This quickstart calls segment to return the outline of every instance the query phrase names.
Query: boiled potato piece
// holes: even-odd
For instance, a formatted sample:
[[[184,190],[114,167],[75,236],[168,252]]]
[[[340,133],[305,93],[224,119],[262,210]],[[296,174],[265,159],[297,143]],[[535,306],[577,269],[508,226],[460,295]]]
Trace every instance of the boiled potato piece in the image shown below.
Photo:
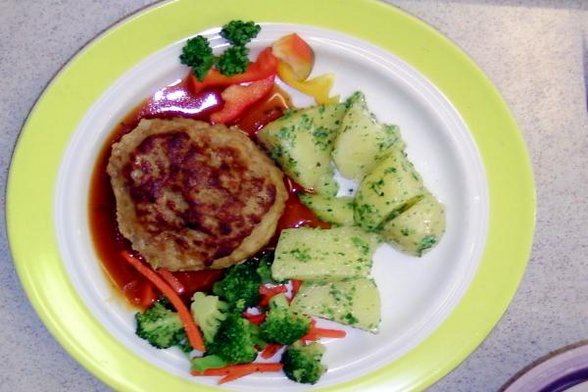
[[[379,292],[374,281],[369,278],[359,278],[350,280],[322,283],[304,282],[301,286],[291,305],[292,309],[309,315],[327,319],[374,333],[378,331],[381,318],[381,309]]]
[[[354,198],[347,196],[338,197],[321,195],[321,194],[302,193],[298,195],[301,202],[313,211],[319,219],[328,223],[341,226],[349,226],[354,224],[354,211],[353,204]]]
[[[371,270],[373,254],[379,243],[379,238],[356,227],[342,226],[328,229],[299,228],[282,230],[275,251],[275,258],[271,268],[273,278],[277,281],[289,279],[321,281],[329,281],[368,276]]]
[[[333,104],[329,105],[321,105],[289,112],[280,118],[266,125],[256,136],[269,152],[270,156],[274,159],[288,176],[306,189],[311,189],[318,193],[334,195],[338,190],[337,184],[333,178],[334,169],[331,159],[331,154],[345,108],[345,104]]]
[[[427,193],[423,198],[393,219],[384,224],[383,228],[380,234],[385,241],[402,251],[413,255],[420,256],[438,243],[444,233],[445,227],[445,220],[444,207],[432,194]]]
[[[355,197],[354,218],[356,224],[368,231],[377,231],[381,230],[381,225],[420,199],[426,192],[421,179],[414,167],[403,152],[392,148],[390,154],[383,160],[362,180]]]
[[[394,125],[381,124],[369,110],[366,103],[364,94],[356,91],[346,102],[348,108],[341,121],[341,128],[335,142],[335,146],[332,154],[335,165],[343,176],[350,179],[361,180],[377,163],[388,155],[390,148],[404,149],[404,143],[400,135],[398,127]]]

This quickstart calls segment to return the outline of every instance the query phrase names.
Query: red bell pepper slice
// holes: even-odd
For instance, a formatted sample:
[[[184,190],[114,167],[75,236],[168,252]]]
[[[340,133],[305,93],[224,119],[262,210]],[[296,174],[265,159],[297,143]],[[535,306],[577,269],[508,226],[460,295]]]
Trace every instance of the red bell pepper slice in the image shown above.
[[[279,61],[273,54],[270,46],[261,51],[254,62],[249,64],[246,71],[243,73],[230,76],[222,75],[216,68],[212,68],[207,74],[203,81],[200,81],[191,73],[190,78],[194,92],[197,93],[209,87],[220,87],[260,80],[276,74]]]
[[[276,295],[287,292],[287,287],[284,285],[268,286],[264,285],[259,287],[259,292],[261,296],[261,299],[258,305],[262,307],[268,306],[270,299]]]
[[[210,120],[214,123],[218,123],[227,124],[237,119],[245,110],[265,97],[272,91],[274,84],[274,74],[266,78],[245,85],[237,84],[227,87],[221,94],[224,104],[221,110],[214,113],[210,116]]]
[[[265,313],[253,314],[245,312],[243,315],[247,320],[253,324],[258,325],[262,323],[264,321],[266,317]]]

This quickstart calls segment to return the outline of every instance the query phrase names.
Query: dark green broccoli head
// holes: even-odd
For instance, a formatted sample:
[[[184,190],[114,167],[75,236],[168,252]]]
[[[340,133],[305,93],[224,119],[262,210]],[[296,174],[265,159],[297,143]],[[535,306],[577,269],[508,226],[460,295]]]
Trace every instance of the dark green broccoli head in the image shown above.
[[[238,311],[242,311],[249,307],[257,305],[260,300],[259,287],[261,284],[261,278],[256,270],[257,266],[256,261],[252,259],[242,264],[236,265],[229,268],[224,278],[213,285],[213,293],[217,295],[227,302],[231,307]]]
[[[257,36],[261,29],[259,25],[252,21],[233,20],[223,26],[220,35],[228,41],[234,45],[239,46],[244,46]]]
[[[260,327],[262,338],[266,341],[272,343],[276,343],[288,345],[293,343],[309,332],[311,319],[308,316],[292,311],[289,306],[288,300],[284,294],[279,294],[270,299],[269,310],[266,314],[266,318]]]
[[[226,49],[218,59],[216,66],[221,74],[229,76],[244,73],[247,69],[249,62],[248,54],[249,50],[243,46],[234,46]]]
[[[281,362],[283,365],[283,370],[287,377],[292,380],[300,383],[315,384],[326,371],[326,367],[321,361],[325,348],[321,343],[315,342],[305,345],[301,341],[297,341],[286,349],[282,356]]]
[[[220,300],[217,296],[207,295],[201,292],[197,292],[192,296],[191,312],[201,331],[204,337],[205,343],[212,341],[221,323],[226,317],[229,307],[227,303]]]
[[[187,40],[182,50],[180,57],[180,62],[192,68],[192,71],[198,80],[202,81],[215,62],[215,57],[208,41],[204,36],[197,36]]]
[[[248,363],[253,361],[257,357],[255,328],[250,322],[245,319],[238,313],[229,313],[225,319],[221,323],[216,333],[213,341],[208,343],[207,348],[207,354],[218,356],[230,364]]]
[[[160,348],[168,348],[174,346],[180,346],[185,352],[187,341],[185,331],[182,323],[177,313],[169,309],[161,302],[156,302],[149,308],[143,312],[136,313],[135,318],[137,323],[136,330],[136,334],[140,337],[146,340],[155,347]]]

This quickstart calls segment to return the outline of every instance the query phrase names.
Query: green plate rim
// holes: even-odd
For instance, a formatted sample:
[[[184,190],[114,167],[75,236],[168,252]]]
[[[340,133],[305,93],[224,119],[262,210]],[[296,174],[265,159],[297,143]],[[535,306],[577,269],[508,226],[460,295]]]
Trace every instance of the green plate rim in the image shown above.
[[[536,201],[533,173],[521,134],[506,104],[488,78],[462,50],[426,23],[391,5],[376,0],[332,1],[294,0],[277,4],[272,0],[251,0],[245,8],[238,0],[215,0],[212,7],[205,7],[206,1],[172,0],[146,8],[116,24],[88,44],[58,73],[39,98],[22,129],[13,156],[8,178],[6,200],[6,221],[9,241],[18,275],[30,301],[45,325],[70,355],[101,380],[117,390],[168,389],[180,391],[217,389],[199,385],[172,375],[134,355],[108,333],[93,317],[76,294],[60,259],[53,220],[54,193],[59,164],[70,137],[89,108],[116,79],[153,52],[205,29],[223,24],[230,19],[250,19],[259,22],[294,23],[336,30],[377,45],[401,58],[429,79],[452,103],[469,127],[482,157],[489,188],[490,217],[487,240],[477,273],[462,299],[448,318],[431,336],[401,358],[369,374],[324,390],[349,390],[386,385],[389,390],[422,390],[444,376],[474,351],[502,316],[515,293],[522,277],[529,257],[534,233]]]

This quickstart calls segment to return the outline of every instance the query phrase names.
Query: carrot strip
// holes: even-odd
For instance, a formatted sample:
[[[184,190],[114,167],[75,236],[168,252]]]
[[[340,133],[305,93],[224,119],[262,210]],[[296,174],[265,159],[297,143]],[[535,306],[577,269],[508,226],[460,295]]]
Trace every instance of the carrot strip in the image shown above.
[[[165,269],[158,269],[157,272],[171,287],[177,294],[182,294],[185,290],[184,286],[182,284],[176,276],[175,276],[169,271]]]
[[[346,335],[346,331],[337,329],[323,328],[317,327],[315,322],[311,322],[310,328],[307,334],[300,339],[307,341],[315,341],[321,338],[344,338]]]
[[[283,365],[280,363],[248,363],[244,364],[230,365],[222,368],[212,369],[208,369],[202,372],[194,371],[196,370],[191,371],[191,374],[195,376],[224,376],[219,380],[218,384],[222,384],[257,372],[276,372],[281,370]]]
[[[222,378],[218,381],[219,385],[235,380],[256,372],[256,370],[254,369],[239,369],[233,371]]]
[[[203,340],[199,330],[194,321],[190,312],[176,292],[153,270],[127,251],[123,251],[122,256],[140,273],[152,282],[172,304],[176,309],[185,329],[188,340],[194,349],[203,352],[205,351]]]
[[[291,300],[293,300],[296,295],[299,291],[302,284],[302,281],[300,280],[292,279],[291,282],[292,287],[291,296]]]
[[[316,328],[311,332],[320,337],[339,338],[344,338],[346,335],[346,331],[342,330],[335,329],[321,328]]]
[[[261,353],[261,357],[264,359],[268,359],[274,356],[274,355],[284,346],[280,344],[271,343],[273,344],[268,344]]]

